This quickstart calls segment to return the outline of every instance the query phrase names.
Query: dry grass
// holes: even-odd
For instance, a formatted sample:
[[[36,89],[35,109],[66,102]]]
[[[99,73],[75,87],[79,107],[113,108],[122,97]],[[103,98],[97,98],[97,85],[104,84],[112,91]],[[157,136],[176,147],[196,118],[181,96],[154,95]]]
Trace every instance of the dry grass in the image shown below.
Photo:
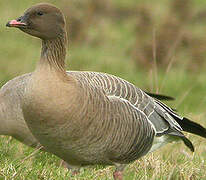
[[[124,174],[126,180],[136,179],[149,180],[157,180],[161,179],[170,180],[174,179],[189,180],[201,180],[206,178],[206,174],[205,170],[206,166],[206,153],[205,140],[194,136],[190,136],[196,147],[196,153],[191,153],[181,142],[177,143],[170,144],[156,152],[146,156],[140,160],[136,161],[128,166],[125,171]],[[5,163],[1,165],[0,172],[0,179],[63,179],[67,178],[72,179],[112,179],[112,173],[114,169],[113,167],[90,167],[82,169],[77,176],[72,177],[70,172],[63,168],[59,166],[59,160],[55,157],[45,153],[40,153],[30,156],[33,150],[15,141],[9,142],[8,146],[4,146],[4,142],[8,139],[5,136],[1,141],[1,157],[1,162]],[[27,158],[22,164],[22,159],[28,156],[31,158]]]

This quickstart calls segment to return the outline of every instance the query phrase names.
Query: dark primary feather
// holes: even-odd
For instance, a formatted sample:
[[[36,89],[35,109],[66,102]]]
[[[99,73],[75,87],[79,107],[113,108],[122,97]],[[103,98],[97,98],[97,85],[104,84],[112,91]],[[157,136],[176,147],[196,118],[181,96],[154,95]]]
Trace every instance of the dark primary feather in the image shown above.
[[[151,92],[145,92],[146,94],[150,96],[159,100],[166,100],[167,101],[174,100],[176,99],[170,96],[159,94],[149,93]]]
[[[201,125],[190,120],[184,117],[183,119],[178,119],[178,118],[174,116],[175,119],[182,128],[183,130],[184,131],[198,135],[202,137],[206,138],[206,129],[202,126]]]
[[[169,113],[181,127],[183,131],[184,131],[206,138],[206,129],[204,127],[197,123],[192,121],[185,117],[181,117],[178,115],[170,108],[164,104],[158,101],[155,102],[157,103]],[[180,134],[178,135],[183,141],[187,147],[189,147],[192,152],[194,152],[194,147],[189,139],[187,139],[182,133]],[[170,133],[169,133],[167,134],[174,135]],[[177,132],[180,133],[180,132],[181,131]],[[182,134],[182,137],[181,135]]]
[[[159,101],[156,101],[160,106],[167,110],[170,114],[176,121],[181,127],[183,130],[184,131],[198,135],[202,137],[206,138],[206,129],[204,127],[197,123],[192,121],[185,117],[181,117],[178,115],[169,107]]]

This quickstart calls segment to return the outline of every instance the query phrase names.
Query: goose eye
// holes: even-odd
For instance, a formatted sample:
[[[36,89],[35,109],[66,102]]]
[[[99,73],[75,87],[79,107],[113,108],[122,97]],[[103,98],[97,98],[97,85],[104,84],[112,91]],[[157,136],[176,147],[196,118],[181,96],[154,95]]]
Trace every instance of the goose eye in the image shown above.
[[[43,12],[39,11],[37,13],[38,16],[42,16],[43,14]]]

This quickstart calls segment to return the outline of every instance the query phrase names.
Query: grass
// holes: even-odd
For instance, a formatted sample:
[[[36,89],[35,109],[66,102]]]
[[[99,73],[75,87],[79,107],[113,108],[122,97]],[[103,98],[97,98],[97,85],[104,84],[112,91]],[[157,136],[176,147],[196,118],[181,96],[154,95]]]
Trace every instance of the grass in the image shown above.
[[[59,165],[59,159],[47,153],[39,152],[34,156],[27,160],[22,163],[22,159],[32,153],[33,149],[27,147],[14,140],[11,142],[7,143],[8,139],[9,138],[3,137],[0,142],[1,148],[0,152],[1,152],[0,158],[2,163],[0,169],[0,179],[63,179],[107,179],[112,179],[112,171],[115,169],[112,167],[100,167],[100,166],[84,168],[81,170],[79,175],[72,177],[70,172],[65,169]],[[124,173],[126,180],[135,179],[153,179],[157,180],[162,179],[205,179],[205,170],[206,166],[205,159],[205,141],[199,138],[190,136],[196,147],[196,152],[192,154],[186,149],[182,143],[177,143],[171,144],[154,153],[150,154],[139,160],[129,165],[126,169]]]
[[[157,83],[154,77],[155,72],[152,67],[143,67],[133,60],[133,56],[129,53],[134,41],[133,29],[135,20],[133,18],[122,21],[118,20],[113,20],[108,17],[105,18],[101,16],[98,20],[102,23],[89,26],[84,41],[70,43],[70,48],[68,58],[68,69],[75,70],[80,70],[101,71],[113,74],[121,77],[137,85],[144,90],[155,92],[158,88],[160,93],[170,95],[175,97],[176,101],[167,103],[172,107],[177,108],[180,113],[206,126],[206,120],[205,106],[206,104],[205,89],[206,74],[205,69],[206,63],[198,64],[197,70],[190,72],[187,66],[192,66],[195,62],[188,64],[187,51],[177,56],[173,52],[174,66],[173,64],[167,73],[167,67],[161,67],[157,66]],[[0,180],[7,179],[27,180],[40,179],[44,180],[67,179],[112,179],[112,172],[115,167],[102,167],[98,166],[94,167],[83,168],[78,176],[72,177],[70,172],[61,166],[58,158],[48,153],[38,152],[30,158],[26,159],[34,150],[9,137],[3,136],[0,139]],[[191,153],[181,142],[167,145],[163,148],[136,161],[128,166],[125,171],[125,180],[135,179],[154,180],[179,179],[202,180],[206,179],[206,141],[202,138],[187,134],[194,144],[196,148],[195,153]],[[36,62],[39,58],[40,44],[39,40],[28,36],[16,29],[9,29],[5,27],[6,22],[11,19],[20,16],[25,9],[31,5],[31,2],[26,0],[20,1],[14,0],[11,2],[1,1],[0,14],[0,35],[1,39],[0,48],[0,85],[2,85],[10,79],[18,75],[33,71]],[[168,10],[168,1],[159,0],[154,5],[154,10],[161,10],[155,13],[156,18],[163,18],[158,15]],[[114,1],[114,6],[120,8],[142,5],[140,0],[137,4],[135,0],[125,1]],[[193,1],[195,10],[198,10],[205,3],[203,0]],[[204,25],[199,26],[199,29],[191,27],[196,34],[202,33]],[[67,7],[67,4],[61,4],[61,2],[51,1],[46,2],[54,3],[60,7]],[[70,1],[71,7],[76,1]],[[41,1],[35,0],[32,4]],[[146,1],[147,5],[152,2]],[[202,55],[204,61],[206,56]],[[150,33],[154,32],[151,29]],[[150,40],[152,45],[152,38]]]

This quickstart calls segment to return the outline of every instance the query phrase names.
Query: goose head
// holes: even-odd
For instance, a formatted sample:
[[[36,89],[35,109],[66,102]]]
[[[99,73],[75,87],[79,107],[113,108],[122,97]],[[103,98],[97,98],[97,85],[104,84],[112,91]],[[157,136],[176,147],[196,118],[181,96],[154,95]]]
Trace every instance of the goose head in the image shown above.
[[[54,6],[50,4],[45,3],[42,3],[35,5],[25,11],[23,15],[18,18],[14,20],[9,21],[6,25],[8,27],[13,27],[18,28],[24,32],[33,36],[46,40],[54,39],[58,37],[63,35],[65,31],[65,19],[63,15],[59,9]]]

